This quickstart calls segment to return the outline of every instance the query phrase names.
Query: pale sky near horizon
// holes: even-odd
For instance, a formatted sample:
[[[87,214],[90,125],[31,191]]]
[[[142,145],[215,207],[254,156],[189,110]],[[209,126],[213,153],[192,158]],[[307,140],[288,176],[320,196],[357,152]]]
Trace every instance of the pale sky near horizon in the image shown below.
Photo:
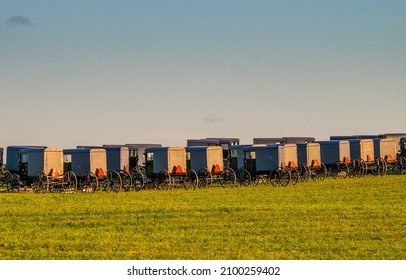
[[[237,137],[244,143],[252,143],[252,139],[259,137],[308,136],[324,141],[331,135],[370,134],[405,132],[406,74],[406,1],[348,0],[333,1],[265,0],[117,0],[65,0],[0,0],[0,101],[2,112],[0,147],[23,144],[67,148],[84,145],[139,143],[159,143],[165,146],[184,146],[188,138]]]

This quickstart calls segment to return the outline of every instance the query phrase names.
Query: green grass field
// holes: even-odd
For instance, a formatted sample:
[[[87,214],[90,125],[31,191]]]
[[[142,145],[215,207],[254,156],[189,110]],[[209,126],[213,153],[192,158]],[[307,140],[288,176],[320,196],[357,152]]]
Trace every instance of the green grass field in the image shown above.
[[[333,180],[329,178],[322,182],[303,183],[285,188],[265,186],[223,189],[219,187],[190,191],[179,189],[167,191],[145,191],[124,193],[66,194],[0,193],[0,259],[94,259],[192,259],[214,260],[223,259],[377,259],[406,259],[406,176],[392,176],[376,177],[368,176],[358,179]]]

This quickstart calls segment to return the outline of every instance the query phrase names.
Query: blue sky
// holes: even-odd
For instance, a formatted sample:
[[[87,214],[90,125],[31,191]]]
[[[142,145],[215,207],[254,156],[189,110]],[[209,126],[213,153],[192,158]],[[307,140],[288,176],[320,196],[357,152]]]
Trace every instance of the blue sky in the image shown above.
[[[406,1],[353,1],[211,0],[176,0],[112,1],[0,0],[0,101],[3,119],[0,146],[19,144],[43,145],[66,148],[82,144],[90,145],[136,143],[160,143],[166,146],[185,145],[188,138],[222,137],[239,137],[242,143],[250,143],[256,137],[311,136],[323,141],[331,135],[366,134],[405,132],[406,76]]]

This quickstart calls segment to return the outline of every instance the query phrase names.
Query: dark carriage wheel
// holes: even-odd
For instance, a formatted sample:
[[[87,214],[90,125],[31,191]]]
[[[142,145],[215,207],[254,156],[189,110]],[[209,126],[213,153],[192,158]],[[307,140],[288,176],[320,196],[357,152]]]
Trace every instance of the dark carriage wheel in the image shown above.
[[[382,164],[382,170],[380,172],[381,176],[386,175],[388,170],[388,165],[387,163],[384,159],[380,158],[379,159],[379,160]]]
[[[202,168],[197,172],[198,178],[198,187],[201,188],[207,188],[211,187],[213,180],[211,172],[206,168]]]
[[[48,177],[49,187],[48,186],[49,192],[54,193],[62,192],[62,179],[52,177]]]
[[[38,171],[34,177],[33,182],[31,186],[34,193],[45,193],[49,188],[49,182],[47,176],[44,171]]]
[[[348,177],[350,178],[354,178],[356,175],[356,166],[355,161],[352,161],[347,165],[348,169]]]
[[[327,178],[328,172],[327,168],[324,163],[321,163],[320,169],[319,172],[319,180],[325,180],[326,176]]]
[[[275,169],[271,171],[269,178],[269,180],[272,185],[272,186],[276,187],[278,184],[278,176],[279,170],[277,169]]]
[[[119,174],[120,174],[121,179],[122,183],[122,189],[126,192],[130,190],[133,184],[133,180],[131,174],[124,170],[120,170]]]
[[[2,187],[6,187],[7,192],[8,191],[12,191],[9,182],[12,180],[13,176],[11,172],[7,170],[2,168],[0,164],[0,186]]]
[[[143,166],[138,166],[137,169],[144,177],[145,179],[146,175],[146,168]]]
[[[220,183],[223,188],[228,187],[232,187],[236,186],[237,180],[237,178],[235,172],[231,168],[227,167],[225,167],[223,173],[221,174]]]
[[[311,175],[310,169],[308,165],[304,163],[303,163],[301,164],[300,165],[300,178],[302,182],[308,182],[310,178],[310,173]]]
[[[6,182],[8,192],[19,192],[21,187],[21,183],[19,175],[15,174],[11,174],[8,170],[7,172],[10,174],[5,174],[5,176],[4,178]]]
[[[197,186],[198,188],[199,181],[197,173],[193,170],[190,170],[187,175],[183,183],[183,187],[186,189],[189,189],[196,190]]]
[[[375,163],[377,167],[377,175],[382,176],[384,176],[385,175],[387,171],[387,167],[386,162],[382,157],[380,157],[376,159]]]
[[[360,178],[365,176],[367,172],[368,168],[367,163],[362,159],[357,160],[359,161],[358,166],[357,164],[358,168],[358,171],[356,175],[356,177]]]
[[[6,191],[9,192],[19,192],[20,190],[20,183],[19,176],[16,174],[12,174],[10,171],[6,170],[1,170],[0,179],[0,184],[2,187],[6,187]]]
[[[136,170],[132,170],[131,173],[132,181],[134,189],[134,190],[139,191],[144,188],[146,180],[145,176],[140,172],[142,171]]]
[[[158,174],[156,184],[158,185],[156,185],[159,190],[169,190],[171,187],[172,183],[172,179],[170,173],[166,170],[161,170]]]
[[[65,193],[74,193],[76,192],[78,183],[76,175],[71,171],[70,171],[65,174],[64,174],[63,178],[62,187],[62,191]]]
[[[251,179],[252,179],[251,181],[253,185],[253,186],[257,186],[258,185],[260,180],[260,176],[258,175],[253,175]]]
[[[406,158],[403,156],[399,156],[397,162],[398,175],[399,174],[405,174],[406,172]]]
[[[283,167],[279,170],[277,178],[278,185],[279,185],[283,187],[287,187],[291,180],[291,174],[287,168]]]
[[[237,170],[236,174],[238,183],[242,186],[249,186],[251,183],[251,176],[249,172],[246,169],[242,168],[238,170]]]
[[[364,165],[362,162],[362,160],[358,160],[358,159],[350,162],[348,166],[349,174],[348,172],[348,177],[353,178],[359,178],[363,176],[364,174]]]
[[[99,187],[99,181],[98,179],[93,172],[86,172],[80,179],[79,187],[78,189],[82,192],[89,192],[94,193]]]
[[[109,171],[107,174],[107,186],[106,191],[110,192],[112,191],[116,193],[118,193],[120,190],[123,184],[122,179],[119,173],[115,171]]]
[[[298,183],[300,176],[298,170],[295,168],[288,170],[290,174],[290,182],[292,182],[292,185],[296,185]]]
[[[369,162],[365,164],[367,166],[367,170],[366,172],[367,174],[368,170],[370,170],[372,175],[377,176],[379,175],[380,169],[379,163],[378,159],[376,159],[372,162]]]
[[[350,173],[348,165],[342,161],[337,161],[339,162],[334,163],[331,168],[330,175],[335,179],[339,179],[339,178],[343,179],[347,178],[347,175],[349,178],[349,173]]]

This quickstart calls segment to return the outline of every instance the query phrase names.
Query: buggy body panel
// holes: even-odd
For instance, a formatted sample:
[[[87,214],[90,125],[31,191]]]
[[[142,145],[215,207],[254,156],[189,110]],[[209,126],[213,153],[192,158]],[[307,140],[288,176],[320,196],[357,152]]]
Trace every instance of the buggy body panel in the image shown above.
[[[34,177],[38,171],[43,171],[47,174],[53,169],[58,171],[59,174],[63,174],[64,170],[63,161],[63,149],[57,148],[46,148],[42,149],[38,148],[29,148],[20,150],[20,154],[22,157],[22,162],[27,163],[27,177]]]
[[[105,146],[107,147],[102,147],[106,150],[107,164],[107,170],[116,171],[121,170],[125,170],[126,167],[129,167],[129,156],[130,158],[129,148],[124,146],[118,147],[109,147]]]
[[[331,165],[337,162],[342,161],[346,158],[351,159],[350,150],[350,144],[348,140],[331,140],[329,141],[319,141],[320,146],[321,160],[324,164]]]
[[[46,148],[46,146],[8,146],[7,149],[6,161],[6,165],[8,170],[14,173],[16,173],[20,172],[20,159],[21,151],[25,149],[38,149],[42,150]]]
[[[387,134],[383,134],[382,137],[388,139],[394,139],[396,145],[396,149],[398,154],[401,154],[402,150],[401,143],[402,145],[402,139],[405,139],[406,137],[406,133],[385,133]],[[403,156],[406,156],[406,154],[405,152]],[[403,141],[404,143],[404,140]]]
[[[77,148],[82,149],[95,149],[97,148],[106,150],[107,170],[115,171],[124,170],[128,165],[129,167],[129,158],[130,156],[128,147],[121,145],[105,145],[101,146],[77,146]]]
[[[190,155],[190,166],[192,170],[198,171],[203,168],[205,168],[211,172],[212,172],[217,165],[221,172],[225,170],[224,169],[223,150],[221,146],[196,146],[194,147],[187,147],[186,150]]]
[[[283,146],[279,145],[268,145],[266,146],[251,146],[243,148],[244,154],[245,165],[245,169],[251,172],[269,172],[274,169],[279,167],[282,164],[281,157],[283,154],[282,149],[283,151]]]
[[[102,168],[104,172],[107,172],[107,158],[105,149],[97,148],[82,148],[78,149],[70,149],[64,150],[65,157],[66,159],[66,155],[71,155],[72,172],[76,174],[81,175],[87,172],[91,172],[96,173],[96,169]]]
[[[234,146],[230,146],[229,149],[230,153],[229,154],[230,166],[234,171],[239,169],[244,168],[244,148],[254,146],[252,145],[232,145]]]
[[[298,162],[301,163],[305,163],[305,164],[310,166],[314,160],[317,160],[320,164],[321,162],[321,157],[320,144],[318,143],[309,143],[305,144],[301,143],[302,144],[297,144]]]
[[[297,144],[286,144],[280,147],[282,147],[283,148],[278,150],[282,153],[280,159],[284,165],[288,166],[290,164],[294,164],[294,168],[298,166],[298,159],[297,148]]]
[[[397,153],[396,142],[394,139],[390,138],[377,138],[373,140],[374,142],[374,151],[375,157],[380,157],[384,159],[390,158],[395,159],[396,159]]]
[[[146,148],[145,150],[146,154],[150,154],[153,156],[152,160],[152,168],[147,166],[147,175],[152,172],[153,174],[157,174],[163,170],[167,170],[170,173],[174,172],[179,165],[183,173],[187,172],[186,161],[186,149],[183,147],[153,147],[151,148]]]
[[[160,144],[125,144],[125,146],[129,147],[130,151],[130,169],[133,169],[134,167],[141,166],[145,166],[146,161],[145,154],[145,149],[150,148],[158,147],[162,147],[162,145]]]
[[[361,159],[365,161],[369,161],[367,159],[373,160],[375,158],[374,153],[374,143],[372,139],[351,139],[350,141],[349,139],[350,145],[350,154],[352,159]]]

